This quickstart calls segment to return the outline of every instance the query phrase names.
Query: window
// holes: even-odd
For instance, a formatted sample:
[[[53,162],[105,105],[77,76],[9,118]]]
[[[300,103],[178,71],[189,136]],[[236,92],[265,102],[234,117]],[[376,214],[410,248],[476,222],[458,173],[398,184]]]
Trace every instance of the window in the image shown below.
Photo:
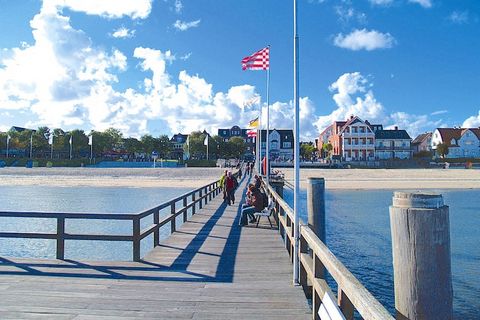
[[[283,147],[284,149],[288,149],[291,148],[291,142],[283,142]]]

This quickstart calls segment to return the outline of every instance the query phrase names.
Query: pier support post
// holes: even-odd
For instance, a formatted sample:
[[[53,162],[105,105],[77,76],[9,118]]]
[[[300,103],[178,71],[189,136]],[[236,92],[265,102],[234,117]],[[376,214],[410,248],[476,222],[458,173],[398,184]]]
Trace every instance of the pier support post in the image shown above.
[[[307,193],[308,226],[309,226],[319,238],[324,244],[326,240],[325,231],[325,182],[324,178],[315,178],[311,177],[313,178],[308,178]]]
[[[284,180],[282,179],[275,179],[271,178],[270,180],[270,184],[271,186],[280,197],[283,198]],[[284,214],[283,210],[277,202],[276,205],[276,209],[274,214],[274,218],[276,222],[277,226],[279,226],[279,231],[283,238],[284,236],[284,231],[281,225],[280,225],[278,216],[282,216]]]
[[[63,260],[64,260],[65,256],[64,252],[65,250],[65,218],[61,217],[57,217],[57,229],[56,250],[56,259]]]
[[[133,261],[140,261],[141,259],[141,249],[140,228],[140,219],[138,218],[134,218],[133,221]]]
[[[403,320],[429,319],[442,320],[449,320],[453,318],[452,300],[453,296],[451,276],[450,240],[449,225],[449,207],[444,205],[442,195],[438,194],[410,193],[406,192],[394,192],[393,203],[390,207],[390,221],[391,227],[394,276],[396,319]]]

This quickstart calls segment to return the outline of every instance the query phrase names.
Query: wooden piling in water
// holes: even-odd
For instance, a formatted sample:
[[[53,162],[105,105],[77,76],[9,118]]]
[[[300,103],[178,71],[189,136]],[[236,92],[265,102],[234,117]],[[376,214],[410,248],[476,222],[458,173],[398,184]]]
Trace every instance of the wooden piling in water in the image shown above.
[[[324,178],[308,178],[307,193],[308,226],[314,231],[321,241],[325,243],[326,238],[325,233],[325,182]]]
[[[390,208],[390,222],[391,226],[395,295],[396,318],[400,320],[414,320],[418,319],[427,320],[453,319],[452,301],[453,297],[451,275],[450,239],[449,226],[449,207],[444,205],[442,196],[438,194],[430,194],[399,192],[394,192],[393,204]]]

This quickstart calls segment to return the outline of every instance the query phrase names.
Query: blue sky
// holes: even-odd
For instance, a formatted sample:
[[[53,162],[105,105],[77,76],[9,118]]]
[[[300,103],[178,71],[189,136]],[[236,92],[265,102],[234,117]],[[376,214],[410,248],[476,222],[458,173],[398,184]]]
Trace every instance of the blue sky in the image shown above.
[[[35,128],[41,126],[103,130],[111,126],[119,128],[127,135],[188,133],[193,130],[206,130],[215,133],[218,127],[244,126],[266,106],[265,71],[241,71],[240,59],[271,44],[271,127],[293,128],[292,104],[293,54],[292,1],[264,0],[260,1],[206,0],[26,0],[22,1],[0,0],[0,130],[6,130],[13,125]],[[332,120],[343,120],[353,113],[368,121],[407,129],[411,136],[438,127],[453,126],[480,127],[480,1],[415,0],[299,0],[301,137],[313,140]]]

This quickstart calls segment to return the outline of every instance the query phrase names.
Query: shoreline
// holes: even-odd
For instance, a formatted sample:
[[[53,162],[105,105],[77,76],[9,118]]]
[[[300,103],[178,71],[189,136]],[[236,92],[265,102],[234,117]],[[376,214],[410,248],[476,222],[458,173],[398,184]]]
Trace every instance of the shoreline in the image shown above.
[[[226,168],[182,168],[132,169],[118,168],[112,169],[90,168],[0,168],[0,186],[39,186],[78,187],[117,187],[150,188],[161,187],[198,188],[220,178]],[[480,189],[480,170],[467,169],[331,169],[309,169],[300,171],[300,188],[305,189],[308,183],[307,179],[311,177],[324,177],[327,189],[338,190],[368,190],[391,189]],[[293,169],[282,169],[288,182],[293,183]]]

